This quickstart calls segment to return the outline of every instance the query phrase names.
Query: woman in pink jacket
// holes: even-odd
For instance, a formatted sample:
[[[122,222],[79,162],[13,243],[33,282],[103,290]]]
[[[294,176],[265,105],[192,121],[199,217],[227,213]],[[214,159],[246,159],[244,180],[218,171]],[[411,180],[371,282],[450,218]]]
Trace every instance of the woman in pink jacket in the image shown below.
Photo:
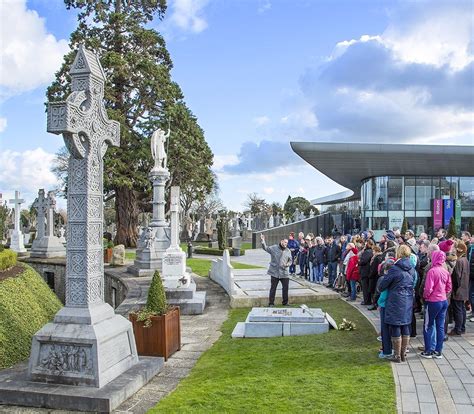
[[[424,330],[423,328],[425,347],[425,351],[421,352],[420,356],[427,358],[442,358],[442,350],[444,338],[444,328],[447,306],[447,296],[452,288],[451,277],[449,272],[443,265],[446,260],[446,254],[442,251],[434,251],[431,256],[431,267],[427,274],[425,284],[423,295],[425,303]],[[433,343],[433,329],[435,329],[436,324],[436,343]]]

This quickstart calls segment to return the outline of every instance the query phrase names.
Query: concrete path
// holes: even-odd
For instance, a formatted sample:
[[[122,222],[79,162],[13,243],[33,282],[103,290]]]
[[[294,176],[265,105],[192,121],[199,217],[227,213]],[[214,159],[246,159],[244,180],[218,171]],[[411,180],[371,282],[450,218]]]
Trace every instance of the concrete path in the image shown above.
[[[399,413],[407,413],[474,414],[474,323],[467,321],[466,326],[467,333],[460,337],[450,337],[444,344],[443,359],[425,359],[420,357],[417,347],[424,345],[422,331],[423,320],[417,320],[417,338],[411,340],[410,349],[407,358],[407,363],[392,363],[397,395],[397,407]],[[379,333],[380,321],[378,311],[368,311],[366,306],[353,304],[374,326]]]

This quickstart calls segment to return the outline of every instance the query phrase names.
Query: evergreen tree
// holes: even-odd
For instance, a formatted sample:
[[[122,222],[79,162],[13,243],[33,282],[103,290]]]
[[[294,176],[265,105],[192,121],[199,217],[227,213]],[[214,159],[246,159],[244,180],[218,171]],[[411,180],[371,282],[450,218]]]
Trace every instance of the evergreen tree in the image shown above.
[[[309,210],[311,206],[311,204],[308,200],[303,197],[296,197],[292,198],[289,196],[284,206],[284,211],[290,216],[292,216],[296,209],[297,208],[298,208],[300,212],[306,212],[306,210],[309,214]]]
[[[219,216],[216,226],[217,228],[218,243],[218,247],[221,251],[227,248],[227,213],[224,211],[222,211]]]
[[[471,235],[474,235],[474,218],[472,218],[474,217],[470,218],[469,223],[469,228],[468,232],[469,231]]]
[[[451,217],[447,231],[447,237],[448,239],[452,237],[457,237],[457,234],[455,221],[454,217]]]
[[[406,216],[403,221],[402,226],[400,231],[403,236],[404,236],[406,232],[408,229],[408,222]]]
[[[48,101],[63,101],[70,93],[68,72],[75,56],[79,44],[84,43],[86,47],[98,54],[107,77],[105,92],[105,104],[109,118],[119,121],[121,125],[120,147],[109,147],[104,159],[104,188],[107,198],[114,197],[117,223],[116,243],[134,247],[137,241],[138,214],[141,206],[149,206],[151,195],[151,184],[147,175],[153,163],[150,148],[150,137],[157,128],[166,130],[171,126],[171,135],[167,144],[168,159],[171,176],[168,186],[181,185],[181,193],[188,197],[203,198],[213,189],[215,177],[210,170],[213,159],[212,153],[204,138],[203,130],[198,126],[196,118],[185,104],[179,86],[171,80],[170,73],[172,63],[163,38],[156,30],[149,28],[149,23],[155,18],[161,21],[166,10],[166,0],[103,0],[99,1],[65,0],[66,8],[78,9],[78,28],[71,34],[70,43],[71,52],[65,56],[63,64],[47,93]]]

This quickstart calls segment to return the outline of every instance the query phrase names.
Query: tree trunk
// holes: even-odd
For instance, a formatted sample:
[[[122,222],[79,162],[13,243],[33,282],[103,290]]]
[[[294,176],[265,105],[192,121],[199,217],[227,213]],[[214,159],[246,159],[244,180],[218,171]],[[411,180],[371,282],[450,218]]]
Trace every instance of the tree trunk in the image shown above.
[[[136,247],[138,236],[137,228],[138,224],[138,205],[136,195],[134,191],[126,187],[116,187],[115,190],[116,195],[115,200],[117,228],[117,233],[114,242],[116,244],[122,244],[126,247]]]

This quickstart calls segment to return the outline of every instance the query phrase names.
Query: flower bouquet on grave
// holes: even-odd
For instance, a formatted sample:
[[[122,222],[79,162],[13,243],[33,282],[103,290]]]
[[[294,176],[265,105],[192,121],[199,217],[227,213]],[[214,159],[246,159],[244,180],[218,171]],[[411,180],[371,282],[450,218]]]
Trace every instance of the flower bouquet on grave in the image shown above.
[[[339,330],[345,330],[349,331],[357,329],[356,328],[356,324],[353,322],[344,318],[341,324],[339,326]]]

